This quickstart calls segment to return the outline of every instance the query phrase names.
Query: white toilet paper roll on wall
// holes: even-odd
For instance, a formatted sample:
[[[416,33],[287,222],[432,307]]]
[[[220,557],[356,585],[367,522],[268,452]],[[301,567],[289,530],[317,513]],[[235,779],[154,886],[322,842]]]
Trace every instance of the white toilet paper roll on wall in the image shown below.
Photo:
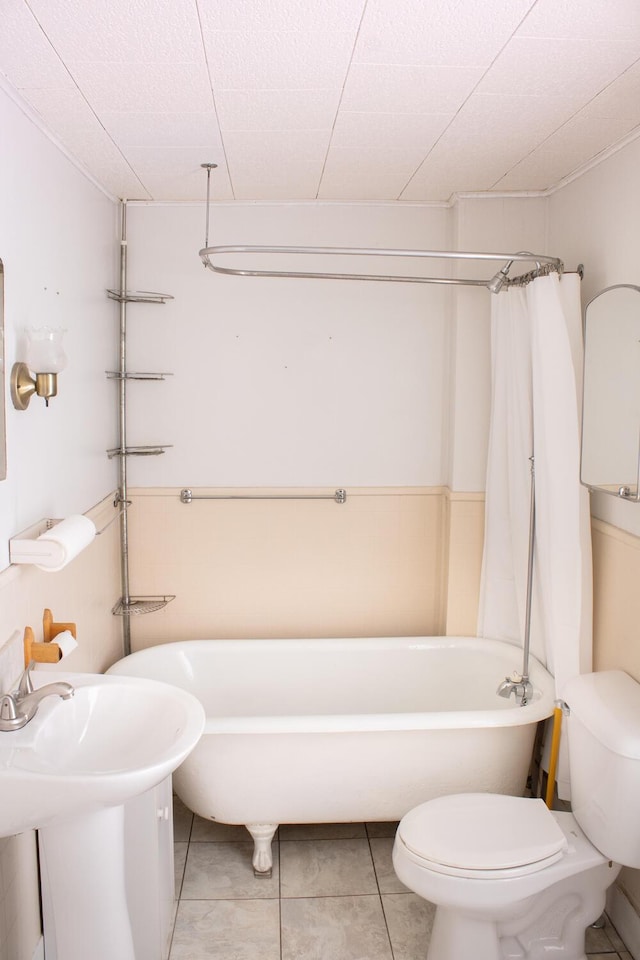
[[[61,654],[61,659],[74,651],[78,646],[78,642],[69,630],[66,630],[56,635],[54,642],[58,644]]]
[[[84,549],[92,542],[96,534],[95,524],[88,518],[82,515],[71,515],[40,535],[35,542],[38,546],[38,557],[34,559],[35,564],[39,569],[50,572],[55,572],[62,569]]]

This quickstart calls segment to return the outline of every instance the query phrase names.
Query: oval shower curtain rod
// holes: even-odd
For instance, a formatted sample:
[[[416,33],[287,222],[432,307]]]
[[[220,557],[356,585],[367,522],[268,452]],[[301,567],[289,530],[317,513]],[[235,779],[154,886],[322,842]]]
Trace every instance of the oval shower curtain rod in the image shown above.
[[[564,265],[560,259],[524,251],[513,253],[498,253],[372,248],[295,246],[241,245],[209,245],[210,179],[212,169],[218,168],[216,163],[205,163],[201,165],[207,172],[205,245],[198,253],[205,267],[218,274],[238,276],[358,280],[426,283],[479,286],[487,288],[491,293],[498,293],[505,283],[512,282],[507,275],[512,263],[523,261],[535,263],[535,270],[529,275],[532,279],[536,271],[545,272],[554,271],[563,273]],[[327,255],[340,256],[376,256],[427,259],[450,259],[506,261],[503,267],[490,279],[428,277],[413,275],[393,275],[329,272],[314,270],[305,271],[246,269],[234,267],[223,267],[212,262],[212,257],[225,254]]]
[[[203,264],[215,273],[237,276],[337,279],[428,283],[481,286],[497,293],[508,279],[508,271],[512,263],[518,261],[535,262],[537,271],[544,267],[563,272],[563,262],[557,258],[525,252],[513,253],[481,253],[435,250],[370,248],[245,245],[217,245],[205,247],[198,252]],[[397,257],[427,259],[466,259],[471,260],[508,261],[496,275],[488,279],[429,277],[414,275],[395,275],[344,273],[317,271],[270,270],[223,267],[213,262],[212,257],[224,254],[248,254],[309,255],[370,256]]]

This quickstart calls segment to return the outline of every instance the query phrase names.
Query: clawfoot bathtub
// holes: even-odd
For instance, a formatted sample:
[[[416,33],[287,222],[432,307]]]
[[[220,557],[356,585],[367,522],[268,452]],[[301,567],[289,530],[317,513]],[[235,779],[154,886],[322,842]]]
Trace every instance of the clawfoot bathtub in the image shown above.
[[[199,640],[161,644],[130,655],[113,666],[109,672],[148,677],[172,683],[194,694],[203,703],[208,720],[199,744],[174,775],[174,788],[185,804],[201,817],[230,824],[245,824],[255,842],[254,870],[265,877],[271,869],[271,840],[279,823],[398,820],[416,804],[444,794],[473,791],[521,795],[525,788],[537,723],[553,713],[553,679],[537,661],[531,660],[532,699],[524,708],[496,695],[497,685],[520,664],[520,649],[508,643],[471,637],[279,640]]]

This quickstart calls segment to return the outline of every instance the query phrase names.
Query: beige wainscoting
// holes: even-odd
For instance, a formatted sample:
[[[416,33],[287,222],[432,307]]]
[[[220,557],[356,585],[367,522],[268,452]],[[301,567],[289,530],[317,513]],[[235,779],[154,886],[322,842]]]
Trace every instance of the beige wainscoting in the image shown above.
[[[640,538],[595,518],[592,523],[594,584],[594,670],[623,669],[640,682]],[[624,868],[620,875],[618,885],[626,894],[636,912],[640,915],[640,871]]]
[[[640,682],[640,539],[616,527],[594,518],[592,525],[594,588],[594,670],[623,669]]]
[[[484,520],[485,502],[483,493],[461,493],[449,491],[447,495],[448,530],[448,548],[446,558],[446,594],[444,602],[445,624],[445,633],[450,636],[476,636],[484,537]]]
[[[465,611],[456,620],[456,627],[464,624],[474,634],[476,617],[468,614],[474,603],[477,523],[473,533],[474,547],[467,552],[461,532],[449,551],[449,514],[457,521],[468,505],[464,500],[449,502],[449,492],[444,487],[412,488],[350,488],[346,504],[312,500],[202,500],[186,505],[180,502],[178,489],[130,489],[132,506],[129,510],[131,593],[137,596],[175,594],[177,598],[158,614],[133,619],[132,632],[134,650],[157,642],[206,637],[312,637],[442,634],[448,619],[446,609],[448,597],[464,600]],[[193,494],[281,494],[327,493],[308,489],[244,490],[198,489]],[[455,557],[459,585],[449,584],[447,556]]]

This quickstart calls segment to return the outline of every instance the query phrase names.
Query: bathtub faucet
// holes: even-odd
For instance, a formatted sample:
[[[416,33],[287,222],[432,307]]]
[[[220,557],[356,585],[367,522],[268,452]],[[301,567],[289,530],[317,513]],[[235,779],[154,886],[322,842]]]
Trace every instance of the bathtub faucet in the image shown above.
[[[505,678],[499,685],[496,692],[500,696],[508,699],[513,693],[517,702],[522,706],[526,705],[531,699],[533,695],[533,687],[527,676],[523,676],[514,671],[510,676]]]

